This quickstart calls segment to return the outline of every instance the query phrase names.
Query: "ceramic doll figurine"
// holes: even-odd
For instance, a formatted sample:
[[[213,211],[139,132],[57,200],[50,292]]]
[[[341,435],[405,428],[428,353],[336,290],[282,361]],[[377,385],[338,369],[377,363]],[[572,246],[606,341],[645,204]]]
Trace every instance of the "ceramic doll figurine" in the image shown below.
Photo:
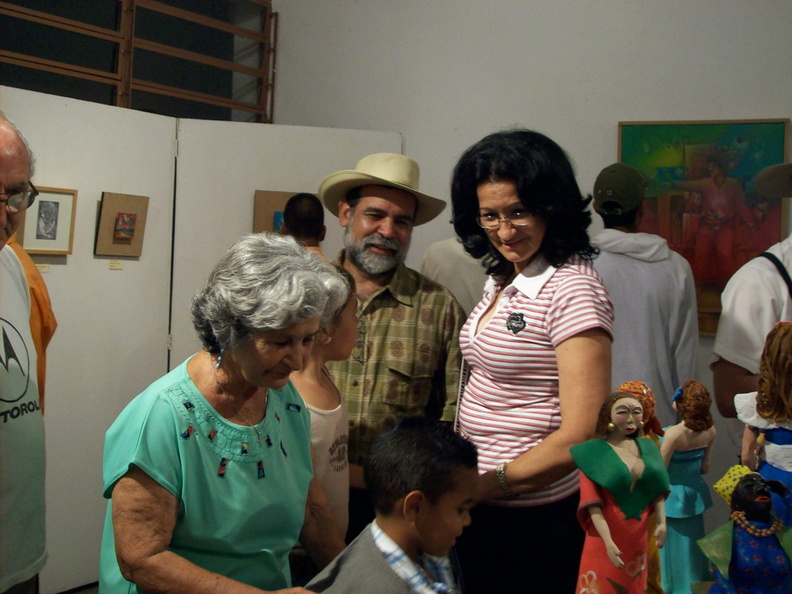
[[[643,431],[645,436],[651,439],[660,447],[660,440],[663,434],[660,422],[655,413],[655,396],[647,384],[641,381],[627,381],[618,386],[616,391],[627,392],[635,396],[643,408]],[[647,594],[665,594],[662,584],[661,571],[660,552],[656,544],[656,540],[653,535],[656,528],[656,519],[654,513],[650,513],[647,525],[648,540],[647,557]]]
[[[572,457],[580,470],[581,499],[577,515],[586,535],[579,573],[578,591],[585,592],[645,593],[647,586],[647,524],[649,513],[654,508],[657,520],[654,536],[660,548],[664,544],[666,532],[664,498],[668,488],[668,476],[657,446],[652,440],[642,436],[643,408],[634,395],[626,392],[614,392],[604,403],[600,411],[598,430],[604,437],[587,441],[571,448]]]
[[[710,590],[710,594],[738,593],[743,594],[787,594],[792,591],[792,530],[785,528],[783,522],[775,517],[772,512],[771,491],[788,503],[792,497],[788,488],[777,480],[766,480],[757,473],[748,473],[741,478],[730,497],[731,522],[723,525],[699,541],[701,549],[714,566],[715,583]]]
[[[661,454],[668,469],[670,484],[670,492],[665,505],[668,530],[666,543],[661,553],[662,584],[666,594],[688,594],[691,590],[691,584],[711,580],[708,562],[695,542],[705,535],[703,514],[712,504],[709,488],[701,476],[708,472],[711,452],[716,433],[710,411],[711,399],[707,389],[698,381],[688,380],[674,393],[673,406],[681,420],[679,424],[666,428],[661,447]]]
[[[641,381],[627,381],[618,386],[616,391],[627,392],[635,396],[640,403],[643,409],[643,432],[645,436],[651,438],[659,447],[660,443],[660,439],[664,433],[660,422],[655,413],[656,398],[654,394],[647,384]]]
[[[738,418],[746,425],[743,441],[742,462],[751,469],[756,470],[767,479],[777,479],[792,490],[792,322],[784,321],[776,324],[767,336],[760,363],[758,391],[744,394],[737,394],[734,400]],[[777,497],[773,497],[775,514],[789,524],[792,518],[785,516],[786,509]],[[762,450],[765,459],[760,460],[758,454]]]

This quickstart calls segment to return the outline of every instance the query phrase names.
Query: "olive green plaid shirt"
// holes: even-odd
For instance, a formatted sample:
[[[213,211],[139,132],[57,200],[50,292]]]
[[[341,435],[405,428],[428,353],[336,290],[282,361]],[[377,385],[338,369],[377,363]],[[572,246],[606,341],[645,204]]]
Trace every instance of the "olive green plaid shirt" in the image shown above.
[[[397,269],[388,285],[371,295],[367,301],[358,303],[359,326],[357,343],[349,359],[326,364],[347,407],[349,422],[349,463],[363,464],[371,442],[375,435],[405,416],[424,416],[453,421],[461,360],[458,339],[461,326],[467,317],[449,290],[401,264]],[[343,261],[343,251],[338,261]]]

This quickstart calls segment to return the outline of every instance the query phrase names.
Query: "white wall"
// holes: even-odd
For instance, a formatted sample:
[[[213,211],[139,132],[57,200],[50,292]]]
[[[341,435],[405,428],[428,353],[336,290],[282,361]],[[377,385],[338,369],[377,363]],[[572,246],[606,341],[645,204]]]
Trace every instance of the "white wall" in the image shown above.
[[[237,123],[181,120],[0,86],[0,109],[24,132],[36,156],[36,185],[78,189],[73,255],[65,256],[32,256],[36,262],[50,265],[44,275],[59,325],[48,351],[47,392],[45,422],[47,434],[47,521],[49,560],[41,576],[43,594],[68,590],[97,580],[99,547],[105,510],[101,472],[104,433],[127,402],[168,369],[169,310],[171,303],[171,256],[174,252],[173,289],[173,366],[199,348],[188,315],[190,297],[205,281],[212,265],[236,238],[252,231],[254,190],[315,191],[323,177],[363,153],[401,150],[400,134]],[[110,271],[109,258],[93,256],[98,202],[103,191],[150,196],[142,257],[122,259],[123,271]],[[336,251],[341,244],[338,230],[328,248]]]
[[[331,172],[346,168],[349,161],[373,152],[401,152],[401,135],[394,133],[370,132],[286,126],[188,120],[180,120],[174,257],[176,262],[173,285],[173,346],[170,364],[174,367],[200,348],[192,323],[189,310],[191,298],[205,283],[212,267],[228,247],[240,236],[252,231],[254,194],[256,190],[299,192],[316,192],[322,179]],[[322,248],[330,258],[340,249],[342,234],[332,215],[325,212],[329,232]]]
[[[172,212],[176,120],[168,118],[0,86],[0,108],[24,132],[36,156],[34,184],[78,190],[73,252],[70,256],[33,256],[36,262],[49,264],[49,272],[43,273],[59,324],[48,351],[45,422],[47,435],[47,527],[50,558],[42,574],[42,592],[57,592],[97,580],[98,552],[105,507],[102,495],[101,463],[104,432],[129,399],[166,370]],[[142,258],[123,260],[123,271],[110,271],[108,258],[93,256],[98,203],[103,191],[150,196]]]
[[[589,193],[599,170],[617,160],[618,121],[791,118],[792,3],[787,0],[603,0],[596,2],[577,0],[494,0],[274,0],[274,8],[279,14],[279,37],[274,120],[280,124],[336,126],[345,128],[398,130],[405,136],[405,153],[420,162],[422,190],[447,200],[450,173],[461,152],[486,134],[505,127],[522,126],[540,130],[560,143],[576,163],[580,188]],[[452,236],[449,213],[415,231],[408,263],[416,267],[426,246],[437,239]],[[738,446],[729,436],[735,423],[718,418],[718,456],[709,475],[714,480],[734,461]],[[699,380],[711,387],[711,337],[701,337]],[[725,520],[726,506],[718,500],[707,520],[710,525]],[[602,229],[597,216],[591,231]]]
[[[421,164],[421,189],[447,200],[451,169],[465,148],[492,131],[516,125],[537,129],[560,143],[575,161],[582,190],[590,191],[598,171],[616,160],[618,121],[783,118],[792,117],[792,35],[792,3],[787,0],[602,0],[595,2],[580,0],[397,0],[273,0],[279,16],[275,110],[275,123],[375,130],[397,130],[405,136],[405,153]],[[451,236],[446,214],[416,231],[409,263],[416,265],[424,248],[437,237]]]

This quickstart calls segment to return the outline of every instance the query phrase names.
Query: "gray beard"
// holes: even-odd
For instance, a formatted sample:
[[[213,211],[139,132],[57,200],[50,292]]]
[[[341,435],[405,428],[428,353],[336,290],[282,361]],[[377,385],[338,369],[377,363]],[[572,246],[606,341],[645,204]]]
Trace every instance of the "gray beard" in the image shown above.
[[[378,276],[391,272],[406,260],[407,248],[403,249],[393,240],[385,238],[378,234],[374,234],[364,238],[359,243],[349,233],[350,226],[347,226],[344,235],[344,244],[347,256],[353,265],[365,273],[374,276]],[[394,256],[374,253],[368,250],[367,245],[378,244],[396,250]]]

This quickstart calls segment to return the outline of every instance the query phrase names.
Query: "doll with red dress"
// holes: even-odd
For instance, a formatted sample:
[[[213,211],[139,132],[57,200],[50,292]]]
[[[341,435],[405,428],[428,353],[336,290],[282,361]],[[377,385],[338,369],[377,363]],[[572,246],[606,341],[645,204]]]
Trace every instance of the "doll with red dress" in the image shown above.
[[[620,594],[645,593],[647,586],[648,519],[651,511],[655,512],[657,525],[653,535],[659,548],[664,544],[666,533],[664,500],[669,488],[668,475],[657,445],[650,439],[643,436],[643,407],[634,394],[616,391],[604,403],[599,414],[598,431],[604,436],[572,447],[571,454],[581,473],[578,518],[586,534],[579,572],[578,592],[597,592],[614,591]]]

